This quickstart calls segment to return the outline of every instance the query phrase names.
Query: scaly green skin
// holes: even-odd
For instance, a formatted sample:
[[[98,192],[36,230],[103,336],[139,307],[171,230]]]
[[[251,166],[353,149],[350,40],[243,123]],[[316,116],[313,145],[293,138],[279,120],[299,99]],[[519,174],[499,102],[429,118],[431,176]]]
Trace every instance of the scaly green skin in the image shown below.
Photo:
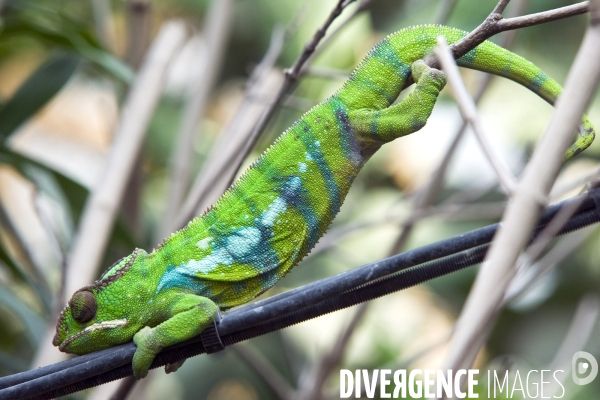
[[[84,354],[133,340],[138,345],[133,361],[133,372],[138,379],[145,376],[156,354],[164,347],[178,343],[197,335],[210,324],[219,308],[225,309],[245,303],[271,287],[306,255],[325,231],[337,213],[354,179],[364,164],[382,144],[422,129],[446,80],[441,72],[428,67],[420,60],[436,46],[436,37],[443,34],[450,44],[463,37],[465,32],[443,26],[420,26],[406,29],[391,35],[374,47],[344,85],[337,93],[308,112],[288,129],[203,216],[193,220],[183,229],[173,234],[151,255],[139,249],[115,265],[97,282],[76,292],[60,316],[53,344],[66,352]],[[561,87],[530,62],[489,42],[485,42],[458,60],[459,65],[500,75],[519,82],[552,104],[561,91]],[[587,147],[594,138],[592,125],[584,117],[580,138],[567,154],[568,158]],[[400,103],[393,105],[411,71],[416,83],[415,91]]]

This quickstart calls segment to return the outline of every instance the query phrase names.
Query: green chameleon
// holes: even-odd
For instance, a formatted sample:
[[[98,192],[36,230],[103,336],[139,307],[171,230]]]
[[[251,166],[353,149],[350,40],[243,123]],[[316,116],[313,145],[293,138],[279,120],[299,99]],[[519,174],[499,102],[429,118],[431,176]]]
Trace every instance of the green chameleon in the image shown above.
[[[463,37],[467,32],[443,26],[418,26],[402,30],[387,37],[371,50],[338,92],[306,113],[283,134],[204,215],[193,220],[183,229],[173,234],[150,254],[138,249],[112,266],[98,281],[75,292],[59,318],[53,344],[66,353],[85,354],[133,340],[137,347],[132,363],[134,377],[145,377],[153,360],[161,349],[196,336],[213,321],[219,309],[226,309],[246,303],[271,287],[306,255],[323,234],[337,213],[354,179],[367,160],[385,143],[419,130],[425,125],[445,81],[443,72],[429,67],[421,60],[436,46],[436,38],[442,34],[450,44]],[[529,61],[489,42],[485,42],[457,60],[459,65],[509,78],[525,86],[552,104],[562,90],[558,84]],[[585,149],[594,139],[594,129],[584,116],[580,130],[580,137],[567,153],[567,159]],[[401,102],[394,104],[411,72],[416,84],[414,92]]]

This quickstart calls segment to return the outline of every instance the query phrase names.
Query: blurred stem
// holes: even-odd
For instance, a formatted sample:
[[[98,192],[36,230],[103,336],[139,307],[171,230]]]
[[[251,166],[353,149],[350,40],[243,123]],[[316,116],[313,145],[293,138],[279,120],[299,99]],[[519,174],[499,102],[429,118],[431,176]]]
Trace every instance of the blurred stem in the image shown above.
[[[143,141],[149,123],[161,93],[165,71],[173,56],[184,41],[186,34],[183,24],[179,22],[170,22],[165,24],[157,36],[124,103],[123,112],[107,162],[104,174],[86,201],[74,243],[68,258],[65,291],[66,297],[81,287],[92,282],[105,250],[126,185]],[[36,357],[37,365],[47,364],[59,358],[59,352],[50,345],[54,323],[53,321],[47,332],[48,339],[40,348]],[[67,297],[58,301],[66,304]]]
[[[284,379],[278,371],[264,358],[262,354],[252,348],[249,344],[239,343],[228,348],[233,351],[243,360],[250,365],[255,372],[259,374],[268,385],[275,393],[278,398],[282,400],[290,400],[293,398],[294,390]]]
[[[14,254],[14,260],[24,273],[24,277],[27,281],[35,290],[33,291],[38,298],[45,311],[49,313],[52,309],[52,292],[49,287],[43,272],[35,262],[31,252],[26,243],[20,236],[18,231],[1,201],[0,202],[0,227],[5,233],[3,236],[8,243],[8,247]]]
[[[315,33],[311,39],[305,44],[304,49],[292,66],[284,71],[285,79],[276,95],[264,111],[259,120],[249,135],[248,140],[242,151],[243,156],[236,164],[234,170],[239,170],[245,157],[252,149],[263,131],[267,125],[280,102],[290,89],[297,81],[305,64],[315,51],[331,25],[348,5],[356,0],[338,0],[337,4],[330,13],[327,19]],[[228,183],[230,185],[233,181],[234,175]]]
[[[128,21],[129,39],[126,57],[128,63],[136,70],[138,70],[149,45],[151,22],[151,4],[150,0],[128,0]],[[139,219],[141,195],[144,177],[142,166],[144,153],[140,152],[136,159],[131,175],[129,179],[121,208],[122,214],[126,225],[132,233],[135,238],[139,241],[142,233]]]
[[[454,135],[451,143],[442,160],[434,172],[428,184],[415,196],[413,208],[415,214],[419,214],[421,210],[426,209],[435,202],[443,187],[447,170],[463,137],[468,124],[464,119],[461,125]],[[406,221],[401,227],[401,231],[393,245],[390,254],[395,254],[399,253],[410,236],[415,223],[419,221],[417,217]],[[491,74],[484,74],[473,98],[476,105],[480,102],[481,99],[486,92],[495,76]],[[500,44],[504,48],[508,49],[512,48],[519,31],[514,30],[506,33],[503,37]],[[518,16],[524,13],[530,0],[517,0],[512,15]]]
[[[214,86],[222,64],[229,37],[234,4],[233,0],[212,0],[205,19],[205,27],[203,32],[204,44],[200,58],[202,65],[192,67],[198,72],[194,78],[194,82],[190,83],[191,89],[187,98],[177,134],[176,146],[172,155],[167,205],[159,235],[165,237],[172,231],[178,228],[174,226],[176,217],[188,191],[191,178],[194,153],[194,139],[198,123],[204,115],[210,94]]]
[[[357,327],[366,313],[371,302],[366,302],[357,306],[351,319],[347,326],[340,332],[337,339],[334,344],[333,348],[323,357],[319,360],[309,373],[309,375],[295,399],[296,400],[317,400],[323,398],[322,387],[334,368],[338,366],[342,357],[351,338]]]
[[[236,172],[233,167],[242,155],[240,151],[250,131],[250,127],[256,123],[255,115],[264,109],[256,101],[256,96],[268,96],[269,82],[273,77],[273,67],[279,56],[284,45],[285,31],[282,27],[276,27],[272,33],[269,47],[262,60],[252,72],[247,84],[243,100],[231,121],[220,134],[205,162],[203,167],[196,177],[172,228],[177,229],[183,226],[196,215],[200,214],[220,197],[226,189],[231,176],[235,176]]]
[[[128,63],[133,66],[137,71],[149,44],[150,39],[151,21],[151,0],[128,0],[128,29],[129,39],[126,57]]]
[[[488,261],[480,270],[456,325],[456,329],[450,346],[445,368],[450,369],[469,368],[493,325],[519,255],[527,243],[540,211],[539,199],[547,196],[562,165],[565,152],[573,140],[573,135],[581,121],[581,117],[589,105],[600,79],[600,0],[596,0],[590,3],[592,14],[589,26],[569,74],[562,94],[556,103],[556,110],[530,162],[526,167],[518,187],[506,210],[502,225],[495,237],[487,256]]]
[[[114,37],[111,21],[111,9],[110,0],[91,0],[96,34],[100,43],[107,49],[112,52],[114,51],[114,45],[113,41]]]

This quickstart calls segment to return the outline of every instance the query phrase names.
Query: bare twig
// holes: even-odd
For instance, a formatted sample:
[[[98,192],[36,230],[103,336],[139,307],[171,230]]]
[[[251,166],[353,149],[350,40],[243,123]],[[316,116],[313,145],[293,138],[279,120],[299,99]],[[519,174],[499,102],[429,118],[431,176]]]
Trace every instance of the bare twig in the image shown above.
[[[150,37],[151,19],[151,4],[150,0],[128,0],[128,29],[129,39],[127,53],[127,62],[136,69],[139,67],[148,46]]]
[[[229,182],[236,173],[234,166],[245,157],[241,150],[250,131],[248,127],[253,126],[256,121],[256,117],[264,108],[253,100],[258,96],[267,96],[272,86],[273,77],[273,67],[280,54],[284,44],[285,30],[280,27],[273,30],[269,47],[262,60],[253,71],[249,79],[244,98],[233,119],[219,136],[217,143],[212,148],[203,168],[197,176],[177,217],[173,228],[179,228],[216,201],[226,189]]]
[[[186,35],[185,28],[181,22],[169,22],[164,25],[154,42],[124,105],[124,112],[117,130],[105,172],[85,204],[77,236],[68,258],[65,295],[68,296],[76,290],[92,281],[109,238],[115,217],[123,195],[128,177],[142,143],[149,122],[162,90],[163,77],[169,62],[177,50],[182,45]],[[41,361],[38,357],[39,362],[51,363],[48,359]],[[68,299],[64,298],[58,303],[65,303]],[[49,339],[43,343],[50,345],[51,340]],[[54,349],[50,354],[59,355]]]
[[[573,179],[555,186],[552,190],[550,194],[550,201],[552,202],[562,197],[568,192],[585,184],[593,181],[600,178],[600,167],[593,172]]]
[[[519,254],[526,245],[540,210],[539,198],[547,196],[561,165],[565,151],[572,142],[573,134],[580,123],[583,114],[588,105],[600,79],[600,19],[597,14],[591,18],[591,22],[565,84],[565,90],[558,100],[555,113],[518,186],[514,196],[505,213],[504,223],[498,232],[488,253],[488,262],[481,268],[458,321],[446,364],[447,369],[468,368],[472,363],[490,329],[511,277],[513,267]]]
[[[543,276],[551,270],[582,244],[593,232],[594,228],[588,228],[583,230],[572,233],[558,242],[546,255],[530,267],[526,266],[519,268],[507,289],[506,293],[502,302],[503,306],[513,301],[523,294],[530,287]]]
[[[303,51],[291,67],[285,71],[285,77],[284,81],[270,100],[252,130],[234,153],[236,157],[224,158],[228,160],[226,174],[227,179],[220,179],[216,177],[207,182],[209,188],[217,184],[224,186],[223,190],[230,186],[234,179],[244,160],[254,146],[273,114],[275,110],[299,76],[302,69],[307,61],[315,51],[330,25],[353,0],[338,0],[337,4],[325,22],[317,31],[305,46]],[[179,228],[196,215],[202,212],[212,202],[207,202],[199,196],[204,197],[199,187],[195,183],[179,214],[173,219],[174,223],[173,228]],[[217,169],[218,173],[224,171]],[[362,3],[369,3],[368,0]]]
[[[331,12],[324,24],[317,30],[311,39],[304,47],[303,51],[290,68],[284,71],[285,75],[285,80],[274,98],[267,108],[261,116],[258,122],[250,134],[248,140],[243,149],[242,154],[248,154],[255,144],[274,112],[277,106],[291,87],[298,79],[301,69],[304,67],[305,63],[314,52],[318,45],[325,35],[327,30],[333,22],[349,4],[356,0],[338,0],[337,4]],[[236,165],[235,171],[238,171],[244,159],[241,159]],[[230,185],[233,180],[231,178]]]
[[[415,197],[413,207],[416,213],[432,204],[437,197],[443,185],[446,173],[452,159],[463,137],[467,127],[468,123],[464,121],[454,135],[451,143],[442,160],[434,172],[429,182]],[[402,226],[399,234],[391,250],[391,254],[396,254],[402,249],[414,226],[414,221],[408,219]],[[491,74],[485,74],[476,91],[475,95],[473,96],[475,104],[479,103],[495,76]],[[510,50],[517,36],[518,30],[514,30],[506,33],[502,39],[500,45]],[[529,0],[518,0],[513,10],[513,15],[519,16],[524,12]]]
[[[582,297],[577,306],[575,313],[568,331],[552,362],[549,364],[548,369],[565,371],[558,378],[562,384],[569,375],[570,377],[571,361],[573,354],[582,349],[588,341],[597,323],[600,312],[600,299],[596,293],[588,293]],[[557,398],[560,396],[554,396],[559,387],[559,381],[553,381],[550,385],[549,389],[546,393],[551,397]]]
[[[220,70],[229,36],[233,12],[233,0],[212,0],[205,20],[204,39],[204,45],[202,49],[201,65],[194,67],[197,71],[189,96],[186,102],[177,135],[177,141],[172,155],[167,204],[159,236],[165,236],[174,229],[173,223],[188,190],[191,179],[194,152],[192,144],[198,123],[204,114],[208,99]]]
[[[300,70],[300,75],[304,75],[314,59],[315,59],[324,51],[337,35],[345,29],[354,19],[367,10],[368,10],[375,0],[359,0],[358,4],[353,13],[350,15],[335,28],[331,32],[328,36],[323,39],[320,45],[316,49],[308,58],[304,65]]]
[[[438,37],[438,47],[434,51],[441,63],[458,105],[463,118],[466,121],[470,124],[483,151],[495,172],[501,184],[509,195],[513,191],[516,184],[516,180],[512,173],[490,143],[478,113],[475,103],[466,88],[444,37]]]
[[[322,398],[322,389],[323,385],[329,376],[331,372],[339,363],[350,340],[356,328],[366,313],[370,304],[369,302],[358,305],[349,323],[340,333],[333,347],[325,356],[318,360],[316,365],[312,368],[298,392],[296,400],[317,400]]]
[[[454,58],[457,59],[461,57],[490,37],[502,32],[545,23],[586,13],[588,10],[589,2],[582,2],[569,6],[563,7],[548,11],[519,17],[504,19],[498,10],[503,10],[510,0],[501,0],[492,13],[478,27],[463,38],[449,46]],[[430,55],[424,59],[428,65],[432,67],[439,68],[439,62],[434,55]],[[412,85],[415,81],[411,78],[406,81],[405,87]]]

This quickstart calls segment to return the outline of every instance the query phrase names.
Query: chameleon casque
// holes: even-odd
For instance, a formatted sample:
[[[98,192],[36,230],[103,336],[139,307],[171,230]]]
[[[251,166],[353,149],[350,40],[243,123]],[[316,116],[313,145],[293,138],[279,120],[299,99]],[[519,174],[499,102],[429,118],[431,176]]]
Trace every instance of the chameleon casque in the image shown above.
[[[429,25],[408,28],[390,35],[373,48],[338,92],[303,115],[261,156],[205,214],[192,220],[184,229],[174,233],[150,254],[139,249],[116,263],[97,282],[76,291],[59,317],[53,344],[66,353],[85,354],[133,340],[137,346],[133,361],[133,371],[136,378],[144,377],[157,353],[164,347],[181,342],[197,335],[213,321],[219,308],[226,309],[246,303],[271,287],[306,255],[324,233],[337,213],[354,179],[367,160],[385,143],[419,130],[425,125],[445,81],[443,73],[426,65],[422,60],[436,45],[436,38],[441,34],[452,44],[467,33],[453,28]],[[560,85],[527,60],[490,42],[484,42],[456,61],[460,66],[483,71],[509,78],[528,88],[550,103],[554,102],[562,90]],[[583,117],[579,137],[565,157],[571,157],[589,146],[595,134],[591,123]],[[394,104],[411,72],[416,84],[414,92],[401,102]]]

